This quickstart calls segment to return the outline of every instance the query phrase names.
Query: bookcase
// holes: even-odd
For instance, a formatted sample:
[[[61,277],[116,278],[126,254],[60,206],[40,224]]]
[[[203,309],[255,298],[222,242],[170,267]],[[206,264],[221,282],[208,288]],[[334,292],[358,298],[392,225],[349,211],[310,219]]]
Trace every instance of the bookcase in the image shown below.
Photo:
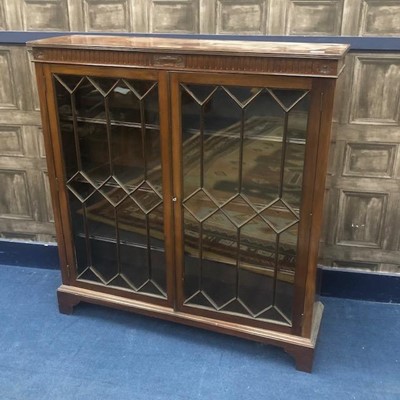
[[[337,44],[315,44],[77,35],[30,41],[35,64],[62,275],[58,296],[60,312],[68,314],[81,301],[127,310],[279,346],[294,357],[298,369],[310,372],[323,308],[316,298],[316,269],[332,116],[335,83],[343,67],[348,46]]]

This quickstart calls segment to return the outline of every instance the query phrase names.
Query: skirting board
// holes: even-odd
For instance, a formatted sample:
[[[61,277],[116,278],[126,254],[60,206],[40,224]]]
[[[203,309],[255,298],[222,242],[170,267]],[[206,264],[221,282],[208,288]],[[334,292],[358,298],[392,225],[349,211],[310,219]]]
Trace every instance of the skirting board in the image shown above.
[[[320,279],[320,295],[330,297],[336,297],[370,301],[400,303],[400,275],[394,275],[348,271],[341,269],[337,269],[324,267],[319,269]],[[0,240],[0,265],[9,265],[49,269],[59,269],[58,250],[56,244],[48,244],[28,242],[16,242],[4,240]]]

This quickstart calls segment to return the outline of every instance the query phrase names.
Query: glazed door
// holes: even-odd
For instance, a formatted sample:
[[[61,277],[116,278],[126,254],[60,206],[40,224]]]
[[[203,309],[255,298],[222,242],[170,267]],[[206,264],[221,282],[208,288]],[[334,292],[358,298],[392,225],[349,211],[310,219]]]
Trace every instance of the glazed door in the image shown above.
[[[251,325],[274,328],[289,332],[300,327],[307,262],[308,233],[310,229],[312,190],[303,190],[312,187],[315,166],[310,162],[306,165],[305,159],[313,159],[315,155],[319,109],[310,117],[310,105],[320,94],[312,90],[310,79],[303,78],[238,76],[184,73],[172,75],[172,105],[180,105],[172,109],[173,127],[174,190],[177,198],[175,210],[176,226],[176,243],[178,308],[191,313]]]
[[[52,137],[57,175],[60,182],[60,201],[62,212],[63,233],[71,282],[75,285],[112,293],[130,297],[146,296],[147,301],[163,302],[167,300],[171,303],[171,286],[168,282],[167,266],[171,263],[168,242],[170,221],[168,212],[164,217],[164,209],[170,209],[169,168],[163,168],[163,164],[169,164],[169,146],[166,115],[160,100],[164,79],[157,73],[122,69],[80,68],[51,66],[47,84],[56,101],[56,108],[53,112],[53,133]],[[168,201],[164,201],[166,193]]]

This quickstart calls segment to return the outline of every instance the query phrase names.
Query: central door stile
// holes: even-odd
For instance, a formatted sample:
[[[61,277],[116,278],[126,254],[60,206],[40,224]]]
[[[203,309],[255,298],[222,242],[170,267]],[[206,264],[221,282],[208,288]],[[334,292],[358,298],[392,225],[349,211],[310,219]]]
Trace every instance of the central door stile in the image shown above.
[[[168,305],[176,309],[176,283],[175,279],[176,273],[175,251],[176,243],[174,235],[174,205],[177,204],[172,201],[174,196],[173,179],[173,174],[172,167],[173,163],[172,140],[174,130],[171,124],[171,103],[169,95],[170,85],[169,78],[169,73],[161,70],[158,75],[159,89],[160,128],[161,142],[161,150],[163,177],[164,219],[165,245],[167,269],[167,285]]]
[[[183,291],[183,257],[184,253],[183,242],[183,220],[181,203],[182,201],[182,188],[183,184],[182,179],[182,154],[181,150],[182,146],[181,129],[181,99],[179,87],[179,76],[175,73],[170,73],[169,76],[170,91],[171,95],[170,100],[171,108],[171,128],[172,150],[172,158],[173,188],[173,203],[172,201],[174,215],[175,265],[175,280],[176,284],[175,299],[175,306],[177,310],[181,309],[184,300]]]

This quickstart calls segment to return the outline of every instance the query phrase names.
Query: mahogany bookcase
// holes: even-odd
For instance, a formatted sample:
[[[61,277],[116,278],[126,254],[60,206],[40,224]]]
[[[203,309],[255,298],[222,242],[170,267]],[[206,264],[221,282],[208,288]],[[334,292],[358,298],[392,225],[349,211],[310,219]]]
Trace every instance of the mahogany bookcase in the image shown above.
[[[58,297],[60,312],[68,314],[82,301],[123,309],[279,346],[294,357],[299,370],[310,371],[323,308],[315,298],[316,270],[335,85],[342,70],[348,46],[337,44],[282,43],[77,35],[30,41],[35,64],[62,276]]]

